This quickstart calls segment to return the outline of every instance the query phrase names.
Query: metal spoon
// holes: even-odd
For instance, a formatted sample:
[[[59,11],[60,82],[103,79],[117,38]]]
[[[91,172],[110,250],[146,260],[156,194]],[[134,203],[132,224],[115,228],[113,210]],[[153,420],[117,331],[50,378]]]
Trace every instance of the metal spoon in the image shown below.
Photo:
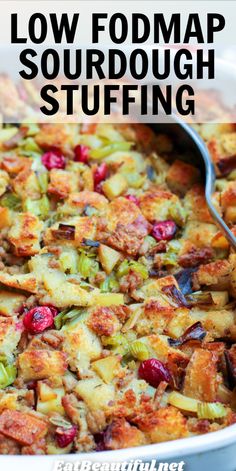
[[[185,155],[184,160],[194,165],[199,168],[205,180],[205,196],[209,211],[215,222],[220,228],[227,239],[234,249],[236,249],[236,238],[228,226],[224,221],[212,203],[212,195],[215,190],[215,184],[216,176],[214,166],[207,148],[204,142],[194,129],[186,123],[182,122],[177,116],[169,118],[163,123],[159,123],[150,125],[154,132],[159,133],[163,133],[171,135],[174,139],[179,151],[183,150]],[[189,155],[186,154],[186,150],[190,150]]]

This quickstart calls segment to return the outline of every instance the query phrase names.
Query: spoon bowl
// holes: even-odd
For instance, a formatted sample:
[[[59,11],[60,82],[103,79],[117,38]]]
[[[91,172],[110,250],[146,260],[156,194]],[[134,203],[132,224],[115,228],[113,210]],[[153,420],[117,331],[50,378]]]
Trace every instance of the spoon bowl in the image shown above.
[[[236,250],[236,238],[215,207],[212,201],[212,195],[215,190],[215,184],[216,176],[214,166],[208,150],[204,142],[197,132],[189,125],[183,122],[178,117],[171,117],[163,123],[157,123],[150,125],[155,133],[164,133],[170,135],[174,140],[179,152],[184,154],[183,160],[188,163],[197,167],[200,171],[205,183],[205,197],[210,214],[215,222],[221,230],[232,247]],[[189,153],[186,153],[186,149],[188,149]]]

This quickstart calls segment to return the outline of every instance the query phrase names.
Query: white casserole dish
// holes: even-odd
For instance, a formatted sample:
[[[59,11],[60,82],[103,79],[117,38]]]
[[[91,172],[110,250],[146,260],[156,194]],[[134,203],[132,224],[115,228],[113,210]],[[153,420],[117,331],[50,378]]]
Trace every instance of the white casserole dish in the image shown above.
[[[162,443],[133,448],[112,451],[65,455],[41,456],[0,456],[0,469],[3,471],[28,471],[31,469],[34,471],[56,471],[58,462],[68,462],[73,463],[82,461],[101,462],[121,462],[138,459],[146,462],[154,459],[159,463],[177,463],[184,461],[184,471],[236,471],[236,424],[222,430],[215,432],[189,438]],[[167,471],[164,467],[163,471]]]

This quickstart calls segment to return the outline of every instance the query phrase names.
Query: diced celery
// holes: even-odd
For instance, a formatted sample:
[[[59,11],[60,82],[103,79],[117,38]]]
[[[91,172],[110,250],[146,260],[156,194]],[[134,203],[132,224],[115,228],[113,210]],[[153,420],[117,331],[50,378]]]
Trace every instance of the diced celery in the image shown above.
[[[41,151],[41,150],[37,144],[34,138],[32,137],[27,137],[27,138],[22,140],[19,144],[19,146],[21,149],[21,151],[32,152],[40,153]]]
[[[44,173],[46,172],[46,168],[45,167],[42,163],[41,156],[41,154],[34,152],[27,152],[29,153],[24,152],[24,155],[28,156],[33,158],[33,162],[31,168],[34,171],[38,173]]]
[[[169,217],[175,221],[179,226],[183,226],[186,219],[186,212],[185,208],[180,204],[182,203],[176,203],[169,207]]]
[[[123,276],[128,274],[129,270],[132,270],[140,274],[145,281],[148,277],[148,270],[146,266],[139,262],[134,261],[130,261],[124,260],[120,265],[118,268],[117,273],[118,278],[120,278]]]
[[[197,407],[197,412],[198,418],[203,419],[210,419],[210,420],[222,418],[226,416],[227,414],[227,409],[225,405],[221,403],[210,403],[204,402],[206,403],[199,403]]]
[[[29,123],[31,124],[27,124],[28,129],[27,132],[26,136],[33,136],[37,134],[40,130],[38,125],[35,123]]]
[[[101,292],[111,292],[114,290],[118,290],[119,288],[119,283],[116,279],[114,275],[108,275],[105,280],[100,284],[100,288]]]
[[[147,345],[144,343],[138,340],[136,340],[130,345],[129,349],[129,353],[136,359],[141,361],[146,360],[148,359],[150,355],[149,352]]]
[[[13,365],[4,366],[3,363],[0,363],[0,388],[4,388],[8,386],[13,383],[16,377],[16,375],[17,371],[15,366]]]
[[[86,254],[83,252],[81,252],[79,256],[78,263],[78,270],[81,275],[83,278],[87,278],[90,276],[92,276],[98,272],[99,268],[99,263],[94,260]]]
[[[59,257],[59,261],[64,272],[68,272],[72,274],[76,274],[77,273],[78,259],[79,259],[77,251],[72,249],[73,250],[68,250],[61,253]]]
[[[157,242],[156,241],[153,237],[148,235],[148,237],[147,235],[144,239],[144,242],[148,243],[148,245],[150,249],[156,246]]]
[[[111,144],[101,148],[95,149],[90,152],[90,157],[93,159],[101,159],[117,151],[126,151],[130,150],[133,144],[134,143],[123,141],[119,141],[121,142],[114,142]]]
[[[168,397],[168,403],[182,410],[183,410],[196,413],[198,409],[198,405],[200,401],[193,398],[191,398],[175,391],[172,391]]]
[[[129,186],[130,186],[133,188],[137,189],[143,186],[146,179],[146,176],[141,175],[138,173],[134,172],[130,173],[126,172],[125,175],[125,177],[128,182]]]
[[[100,139],[97,135],[89,134],[85,134],[80,137],[80,144],[86,145],[87,146],[92,149],[96,149],[102,146],[104,143],[103,139]]]
[[[148,270],[146,266],[139,262],[133,261],[132,260],[129,264],[131,270],[135,271],[135,272],[140,274],[144,280],[148,279],[149,273],[148,275]]]
[[[70,310],[65,310],[60,312],[54,319],[54,323],[57,330],[59,330],[64,326],[66,322],[71,322],[80,318],[81,318],[82,320],[84,311],[82,311],[79,309],[74,309]]]
[[[47,216],[50,210],[50,203],[48,197],[45,195],[44,194],[40,201],[40,205],[41,217],[44,218]]]
[[[41,192],[44,193],[46,193],[48,188],[48,172],[39,172],[37,176]]]
[[[128,274],[129,270],[129,264],[128,260],[124,260],[119,266],[116,273],[118,278],[124,277],[123,276]]]
[[[24,203],[24,210],[30,212],[36,216],[38,216],[44,218],[47,216],[50,210],[50,204],[48,199],[46,195],[42,195],[44,196],[41,199],[37,200],[32,200],[29,198],[26,199]]]
[[[124,141],[123,135],[119,133],[117,129],[115,129],[114,125],[109,124],[105,123],[107,124],[99,124],[97,128],[96,132],[98,136],[103,138],[107,140],[108,141],[117,142]]]
[[[0,201],[0,205],[4,207],[6,207],[15,211],[19,211],[22,210],[22,205],[21,200],[16,194],[12,193],[6,193],[1,197]]]
[[[12,127],[2,128],[0,131],[0,142],[4,142],[12,138],[18,132],[18,128],[16,127],[14,127],[10,126]]]

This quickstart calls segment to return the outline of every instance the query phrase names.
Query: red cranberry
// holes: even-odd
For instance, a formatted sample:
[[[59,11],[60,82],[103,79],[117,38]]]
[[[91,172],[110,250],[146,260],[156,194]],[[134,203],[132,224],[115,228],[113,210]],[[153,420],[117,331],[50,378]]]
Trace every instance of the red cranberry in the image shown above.
[[[129,194],[125,196],[125,198],[132,202],[138,206],[139,206],[139,202],[138,198],[134,195]]]
[[[106,179],[108,172],[107,164],[105,163],[103,163],[99,166],[98,166],[94,173],[94,181],[95,187],[101,182]]]
[[[57,443],[60,448],[64,448],[70,444],[74,439],[77,433],[77,428],[74,424],[71,428],[67,429],[66,429],[62,427],[58,427],[56,430],[56,439]]]
[[[49,305],[47,305],[43,307],[48,307],[50,309],[53,316],[54,317],[56,317],[58,314],[58,309],[53,306],[48,304]]]
[[[26,330],[32,334],[36,334],[42,332],[46,329],[53,326],[54,320],[53,313],[51,309],[51,308],[44,306],[39,306],[28,311],[25,315],[23,319],[23,323]]]
[[[41,159],[44,166],[49,170],[56,168],[57,169],[64,169],[65,167],[66,161],[64,156],[59,150],[55,149],[52,150],[47,152],[42,155]]]
[[[164,220],[166,221],[155,222],[153,225],[152,231],[151,235],[158,241],[165,240],[171,240],[174,236],[176,232],[177,228],[177,227],[174,221],[170,220]]]
[[[104,431],[100,432],[99,432],[95,434],[94,435],[94,440],[96,444],[96,449],[94,449],[98,452],[99,451],[104,451],[106,450],[105,441],[105,436],[106,432]]]
[[[94,191],[102,195],[104,195],[104,192],[102,186],[103,182],[99,182],[101,183],[95,184],[94,189]]]
[[[84,145],[77,145],[74,149],[75,154],[74,161],[79,162],[83,162],[81,163],[87,164],[88,162],[88,147]]]
[[[152,359],[145,360],[140,364],[138,372],[139,377],[147,382],[152,386],[155,388],[157,388],[161,381],[166,381],[168,384],[171,380],[171,376],[170,373],[168,369],[163,363],[158,360],[154,358],[150,358]]]

